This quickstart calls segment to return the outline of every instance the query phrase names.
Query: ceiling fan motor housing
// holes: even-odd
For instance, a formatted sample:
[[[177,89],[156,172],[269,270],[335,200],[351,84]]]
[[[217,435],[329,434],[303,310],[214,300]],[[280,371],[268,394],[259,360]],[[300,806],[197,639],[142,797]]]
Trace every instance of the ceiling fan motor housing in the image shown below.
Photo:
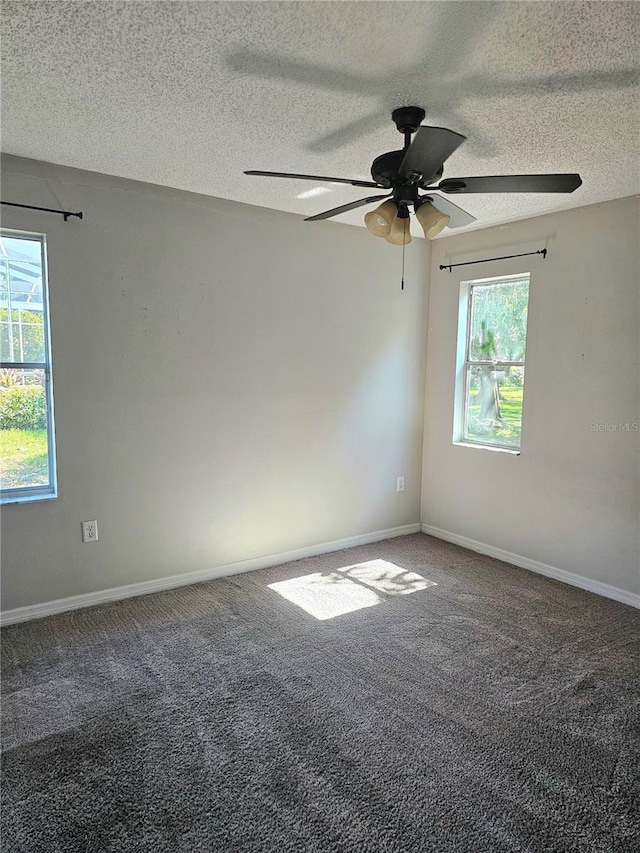
[[[407,150],[400,150],[385,153],[376,158],[372,163],[371,174],[375,182],[385,188],[392,188],[397,189],[401,187],[417,186],[425,188],[441,177],[443,172],[442,166],[432,175],[400,175],[399,170]]]
[[[399,176],[398,171],[405,154],[405,150],[398,150],[385,153],[377,157],[373,162],[371,168],[371,174],[375,182],[386,188],[390,188],[399,181]]]

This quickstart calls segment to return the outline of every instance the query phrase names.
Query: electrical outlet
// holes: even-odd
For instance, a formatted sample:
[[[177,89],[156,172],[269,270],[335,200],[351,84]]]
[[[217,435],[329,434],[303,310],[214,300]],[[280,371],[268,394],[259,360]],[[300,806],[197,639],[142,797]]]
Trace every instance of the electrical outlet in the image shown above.
[[[404,491],[405,485],[405,480],[404,476],[401,476],[397,477],[397,492],[399,492]]]
[[[97,520],[91,520],[82,522],[82,539],[83,543],[93,542],[98,540],[98,535]]]

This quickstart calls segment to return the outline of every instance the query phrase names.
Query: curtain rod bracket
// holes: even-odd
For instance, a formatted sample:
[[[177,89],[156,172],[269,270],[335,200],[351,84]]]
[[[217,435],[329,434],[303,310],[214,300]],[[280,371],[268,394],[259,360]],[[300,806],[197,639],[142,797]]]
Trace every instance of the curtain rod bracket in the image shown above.
[[[543,249],[532,252],[518,254],[487,259],[482,259],[478,260],[453,264],[440,264],[438,269],[443,270],[447,269],[451,273],[453,268],[461,266],[471,265],[521,257],[532,255],[542,255],[543,259],[546,259],[548,251],[545,247]]]

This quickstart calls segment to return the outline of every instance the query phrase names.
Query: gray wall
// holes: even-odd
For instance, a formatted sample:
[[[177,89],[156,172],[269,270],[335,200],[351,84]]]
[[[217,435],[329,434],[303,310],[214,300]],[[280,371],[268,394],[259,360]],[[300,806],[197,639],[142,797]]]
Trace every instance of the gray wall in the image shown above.
[[[400,250],[372,237],[366,230],[333,223],[306,223],[292,215],[7,156],[3,160],[3,199],[84,212],[84,221],[4,208],[3,227],[47,233],[60,498],[50,501],[4,507],[2,515],[3,610],[293,550],[419,521],[428,243],[416,239],[407,250],[406,290],[400,292]],[[100,541],[82,545],[80,521],[97,518]],[[406,491],[396,494],[396,476],[406,476]]]
[[[434,245],[431,271],[423,465],[422,523],[633,593],[640,593],[639,502],[639,431],[595,430],[591,424],[640,424],[639,387],[639,199],[628,198],[439,240]],[[531,271],[529,326],[521,456],[452,445],[457,319],[460,281],[524,272]],[[439,264],[536,250],[546,245],[550,252],[546,261],[534,257],[441,271]]]

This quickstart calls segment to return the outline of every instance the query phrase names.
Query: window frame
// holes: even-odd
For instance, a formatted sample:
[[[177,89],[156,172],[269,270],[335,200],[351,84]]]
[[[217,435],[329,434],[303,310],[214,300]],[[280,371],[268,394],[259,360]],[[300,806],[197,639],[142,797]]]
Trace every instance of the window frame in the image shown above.
[[[526,370],[526,356],[529,334],[529,311],[527,311],[527,328],[525,332],[525,359],[517,361],[505,360],[470,360],[469,353],[473,303],[473,287],[478,286],[499,285],[526,280],[528,284],[528,294],[527,307],[530,303],[531,273],[527,271],[518,273],[461,281],[458,323],[456,381],[454,409],[454,426],[452,444],[506,453],[519,456],[522,448],[522,429],[524,417],[524,386],[523,390],[523,400],[520,443],[516,445],[496,442],[491,443],[467,436],[468,428],[468,420],[467,399],[470,367],[488,365],[502,367],[521,367]]]
[[[20,370],[42,370],[45,378],[45,397],[47,413],[48,484],[8,488],[0,488],[0,505],[37,501],[58,498],[58,492],[54,409],[49,299],[49,281],[47,257],[47,234],[0,227],[0,238],[22,239],[40,242],[40,258],[42,274],[42,297],[44,362],[18,362],[0,361],[0,368],[12,368]],[[10,303],[8,309],[8,323],[13,323]],[[0,258],[8,264],[10,259]]]

